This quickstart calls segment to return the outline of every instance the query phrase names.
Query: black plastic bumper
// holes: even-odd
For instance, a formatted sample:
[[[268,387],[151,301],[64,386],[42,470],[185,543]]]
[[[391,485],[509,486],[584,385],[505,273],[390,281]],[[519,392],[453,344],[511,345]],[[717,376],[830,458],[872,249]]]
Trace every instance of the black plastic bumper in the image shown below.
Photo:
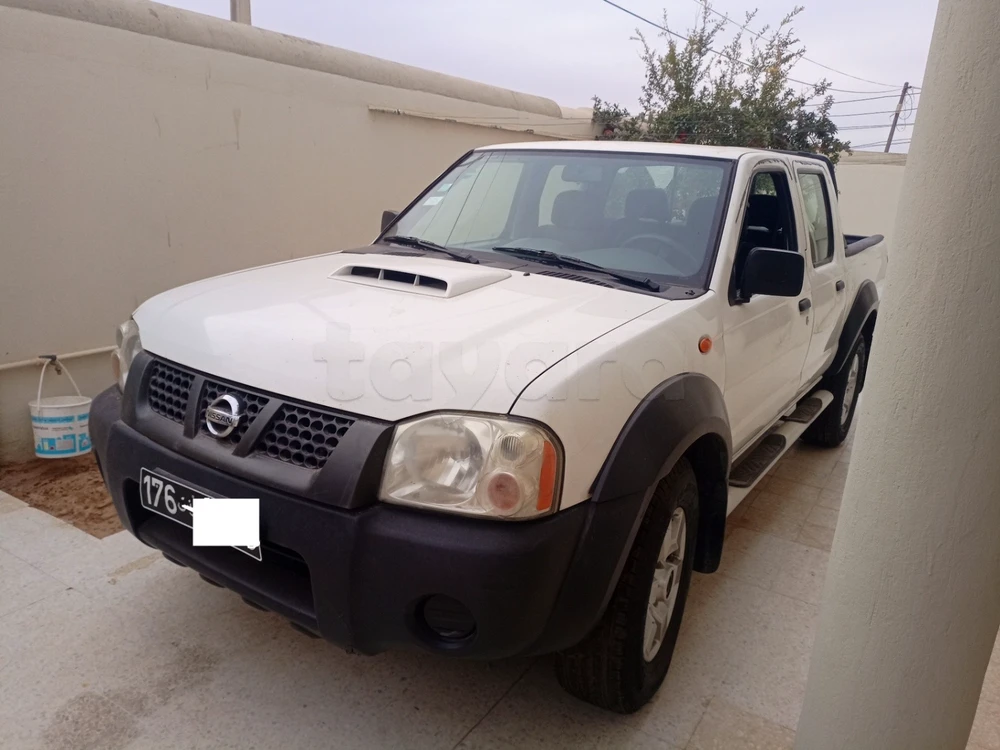
[[[364,653],[411,647],[475,658],[497,658],[558,650],[581,640],[596,623],[609,597],[636,524],[641,496],[607,503],[584,503],[539,521],[504,523],[421,512],[375,502],[360,509],[341,509],[275,491],[189,459],[152,441],[121,421],[121,396],[114,387],[94,399],[90,423],[95,452],[123,525],[141,540],[211,580],[333,642]],[[262,563],[230,548],[192,547],[190,530],[140,507],[138,476],[143,467],[219,496],[260,497]],[[441,637],[426,624],[424,604],[437,594],[462,604],[475,622],[474,634],[461,638]]]

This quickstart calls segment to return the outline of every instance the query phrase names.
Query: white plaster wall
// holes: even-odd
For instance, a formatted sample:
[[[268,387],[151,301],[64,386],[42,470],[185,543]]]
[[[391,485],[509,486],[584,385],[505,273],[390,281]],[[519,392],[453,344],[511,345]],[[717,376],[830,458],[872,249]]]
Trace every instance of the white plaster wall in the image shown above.
[[[891,240],[894,232],[895,218],[901,195],[905,166],[880,164],[857,164],[848,158],[837,169],[838,185],[840,189],[839,203],[843,227],[847,234],[882,234]]]
[[[409,67],[139,0],[0,0],[0,367],[47,352],[68,353],[113,344],[113,329],[145,298],[185,282],[241,268],[368,243],[377,232],[382,208],[401,208],[431,179],[468,149],[493,142],[591,135],[589,123],[563,118],[561,107],[549,100]],[[26,372],[0,369],[0,461],[30,455],[31,441],[26,401],[33,396],[34,367]],[[91,396],[111,382],[106,353],[71,364],[84,391]],[[403,110],[409,114],[387,114],[373,109]]]
[[[1000,620],[1000,461],[1000,345],[996,313],[1000,295],[1000,272],[995,253],[1000,244],[1000,154],[995,145],[1000,114],[1000,48],[1000,5],[994,0],[941,0],[925,76],[920,119],[914,133],[895,229],[896,238],[847,483],[827,575],[819,627],[795,747],[801,750],[957,750],[965,747]],[[961,132],[956,131],[955,112],[961,112]]]

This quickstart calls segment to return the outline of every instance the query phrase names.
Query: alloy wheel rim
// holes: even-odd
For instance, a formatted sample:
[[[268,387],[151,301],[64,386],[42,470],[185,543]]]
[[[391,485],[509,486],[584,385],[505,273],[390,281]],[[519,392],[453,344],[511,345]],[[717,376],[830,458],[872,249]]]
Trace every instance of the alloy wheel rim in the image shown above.
[[[643,655],[646,662],[652,661],[660,651],[675,610],[680,585],[686,547],[686,516],[683,508],[678,507],[672,514],[657,559],[647,609],[644,632],[643,647]]]

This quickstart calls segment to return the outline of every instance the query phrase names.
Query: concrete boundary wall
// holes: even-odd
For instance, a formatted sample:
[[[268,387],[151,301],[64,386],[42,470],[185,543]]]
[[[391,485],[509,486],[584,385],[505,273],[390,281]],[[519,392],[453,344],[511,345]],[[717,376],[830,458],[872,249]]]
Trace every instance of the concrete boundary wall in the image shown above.
[[[19,8],[129,31],[149,36],[335,75],[386,86],[441,95],[446,97],[558,118],[562,116],[560,106],[552,100],[418,68],[351,51],[210,16],[190,12],[167,5],[139,0],[0,0],[2,6]]]
[[[837,168],[838,183],[840,188],[839,202],[842,220],[847,234],[883,234],[890,242],[890,256],[892,248],[891,242],[896,213],[900,199],[907,155],[863,152],[856,152],[852,155],[844,154]]]
[[[550,100],[407,66],[141,0],[0,0],[0,297],[0,462],[30,457],[32,442],[26,402],[34,396],[39,368],[25,363],[43,352],[67,355],[113,344],[114,330],[142,301],[163,290],[207,276],[368,243],[377,232],[382,209],[402,207],[431,179],[468,149],[495,142],[594,137],[587,111],[564,109]],[[91,396],[111,383],[107,351],[69,360],[76,382]],[[53,378],[47,394],[69,392],[65,378]]]

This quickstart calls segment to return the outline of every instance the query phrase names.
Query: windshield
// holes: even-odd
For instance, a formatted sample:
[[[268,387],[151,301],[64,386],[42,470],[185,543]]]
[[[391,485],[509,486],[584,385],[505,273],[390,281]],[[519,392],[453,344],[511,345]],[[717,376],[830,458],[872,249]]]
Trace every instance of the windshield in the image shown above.
[[[723,206],[721,198],[727,191],[732,161],[693,157],[560,151],[487,151],[472,153],[437,182],[418,202],[402,215],[384,237],[407,236],[452,248],[491,253],[498,247],[551,251],[622,272],[651,276],[671,283],[705,286],[716,247]]]

